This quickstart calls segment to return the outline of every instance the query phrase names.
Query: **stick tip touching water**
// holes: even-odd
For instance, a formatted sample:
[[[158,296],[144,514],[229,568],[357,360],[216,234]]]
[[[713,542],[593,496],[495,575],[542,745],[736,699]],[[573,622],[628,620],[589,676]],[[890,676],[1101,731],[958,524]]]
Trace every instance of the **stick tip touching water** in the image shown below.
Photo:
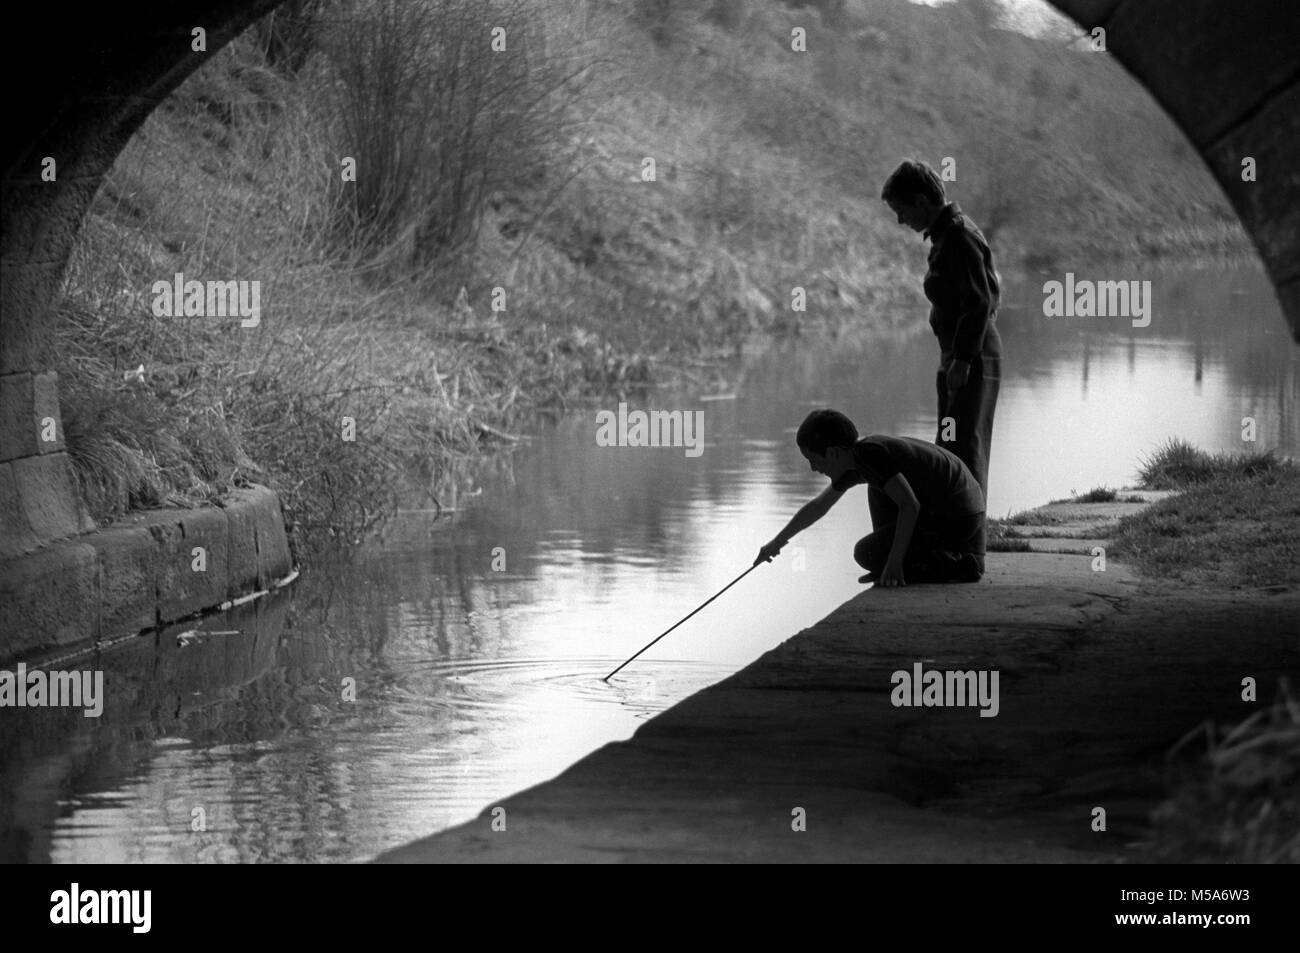
[[[696,614],[724,593],[760,564],[756,562],[711,597],[690,613],[642,648],[602,680],[607,682],[609,678],[616,674],[676,628]]]

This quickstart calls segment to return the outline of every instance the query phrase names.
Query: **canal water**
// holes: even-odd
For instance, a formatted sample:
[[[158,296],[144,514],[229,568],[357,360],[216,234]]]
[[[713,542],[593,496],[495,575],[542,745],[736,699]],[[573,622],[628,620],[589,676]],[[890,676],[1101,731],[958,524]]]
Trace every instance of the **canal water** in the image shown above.
[[[842,408],[866,431],[933,438],[935,342],[921,319],[917,334],[873,342],[851,332],[834,342],[794,343],[742,361],[729,394],[658,395],[629,409],[703,410],[704,450],[597,446],[594,407],[541,428],[442,519],[413,510],[349,562],[310,567],[291,591],[241,610],[137,640],[63,666],[104,670],[107,700],[102,717],[40,709],[0,711],[0,861],[351,862],[469,819],[508,795],[549,778],[603,744],[628,737],[646,719],[750,662],[860,591],[851,545],[869,529],[864,488],[853,489],[831,515],[608,683],[601,676],[750,566],[756,551],[825,480],[810,472],[792,442],[796,424],[815,406]],[[1040,275],[1008,281],[1000,322],[1006,353],[990,471],[990,513],[1002,515],[1095,487],[1129,485],[1142,456],[1173,436],[1210,450],[1275,449],[1300,456],[1300,350],[1290,342],[1266,278],[1256,270],[1173,269],[1153,275],[1153,317],[1144,329],[1123,318],[1044,318]],[[1241,440],[1245,416],[1255,419],[1256,443]]]

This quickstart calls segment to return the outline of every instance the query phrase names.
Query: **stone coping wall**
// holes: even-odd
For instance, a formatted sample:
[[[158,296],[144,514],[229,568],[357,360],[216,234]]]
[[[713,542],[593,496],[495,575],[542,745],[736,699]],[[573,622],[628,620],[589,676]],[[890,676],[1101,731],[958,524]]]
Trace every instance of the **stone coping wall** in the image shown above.
[[[56,650],[76,649],[185,618],[250,593],[268,589],[292,571],[292,562],[278,497],[267,487],[254,486],[234,491],[222,505],[189,509],[161,509],[138,513],[117,524],[47,544],[32,553],[0,559],[0,663]]]

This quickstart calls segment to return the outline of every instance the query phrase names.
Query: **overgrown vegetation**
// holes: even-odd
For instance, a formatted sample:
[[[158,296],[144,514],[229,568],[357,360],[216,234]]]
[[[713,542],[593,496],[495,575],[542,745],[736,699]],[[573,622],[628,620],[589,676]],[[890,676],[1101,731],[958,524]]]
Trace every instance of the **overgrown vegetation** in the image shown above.
[[[142,506],[210,501],[246,479],[270,484],[281,493],[300,549],[361,537],[404,499],[433,499],[472,476],[474,461],[542,411],[678,380],[709,390],[721,384],[720,361],[749,336],[924,327],[916,237],[898,227],[876,199],[882,178],[903,155],[958,161],[953,193],[986,228],[1004,265],[1028,247],[1066,255],[1197,248],[1231,218],[1223,199],[1154,104],[1134,100],[1132,82],[1106,61],[994,28],[970,3],[936,10],[896,1],[828,3],[537,0],[294,0],[221,51],[159,108],[118,159],[84,228],[69,271],[57,334],[65,433],[88,506],[101,522]],[[263,319],[255,329],[224,318],[154,316],[152,286],[179,273],[194,280],[260,280]],[[809,53],[790,51],[791,27],[808,29]],[[794,287],[806,293],[807,311],[790,310]],[[491,49],[494,27],[504,29],[505,50]],[[1186,235],[1147,230],[1187,222]]]
[[[1208,723],[1193,730],[1170,752],[1173,795],[1155,811],[1153,837],[1146,850],[1155,863],[1300,863],[1300,707],[1283,679],[1279,700],[1231,728]],[[1189,763],[1184,755],[1203,746],[1203,752]]]
[[[275,69],[257,30],[233,43],[167,101],[120,157],[85,228],[68,276],[58,332],[65,432],[91,514],[103,522],[137,507],[210,501],[245,479],[269,483],[281,493],[299,551],[363,536],[405,499],[432,498],[466,475],[485,445],[506,443],[522,414],[647,384],[653,355],[614,346],[576,313],[522,321],[556,298],[500,312],[472,303],[464,282],[481,287],[468,255],[481,222],[492,217],[492,187],[550,164],[565,168],[563,102],[522,110],[519,77],[477,74],[468,107],[446,92],[438,103],[428,91],[468,82],[464,65],[431,47],[451,42],[449,31],[432,31],[440,13],[459,30],[461,43],[482,26],[482,5],[459,1],[425,6],[382,2],[299,6],[314,28],[296,33],[313,56],[283,55],[296,69]],[[185,277],[260,280],[264,319],[256,329],[224,320],[154,316],[152,285]],[[517,260],[511,295],[526,300],[540,274],[563,275],[540,244],[534,258]],[[540,100],[565,92],[563,81],[553,77],[532,86]],[[345,157],[357,162],[356,190],[342,180]],[[510,27],[520,26],[518,8],[497,4]],[[412,126],[412,118],[428,111],[436,125]],[[449,140],[439,133],[457,122],[465,129]],[[408,166],[384,165],[386,156],[403,156]]]
[[[532,15],[540,5],[516,0],[444,0],[416,4],[399,0],[369,0],[341,20],[330,20],[321,32],[329,72],[323,102],[337,123],[332,136],[339,151],[355,161],[355,178],[330,177],[335,199],[331,224],[343,246],[385,257],[391,277],[406,277],[470,246],[482,219],[488,195],[566,172],[577,165],[568,131],[578,112],[574,107],[598,61],[595,52],[562,27],[575,25],[559,17],[553,4],[545,11],[549,20]],[[483,41],[498,30],[502,49],[492,51]],[[548,44],[548,27],[565,37]]]

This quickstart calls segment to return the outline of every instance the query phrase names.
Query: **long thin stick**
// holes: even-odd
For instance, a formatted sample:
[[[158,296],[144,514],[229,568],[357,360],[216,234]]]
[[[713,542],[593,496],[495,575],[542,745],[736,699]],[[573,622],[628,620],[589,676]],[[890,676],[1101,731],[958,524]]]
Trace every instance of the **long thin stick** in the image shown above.
[[[608,675],[604,677],[603,681],[607,681],[651,647],[679,626],[688,620],[724,593],[760,564],[756,563],[747,569],[721,590],[703,603],[689,614],[645,646]]]

